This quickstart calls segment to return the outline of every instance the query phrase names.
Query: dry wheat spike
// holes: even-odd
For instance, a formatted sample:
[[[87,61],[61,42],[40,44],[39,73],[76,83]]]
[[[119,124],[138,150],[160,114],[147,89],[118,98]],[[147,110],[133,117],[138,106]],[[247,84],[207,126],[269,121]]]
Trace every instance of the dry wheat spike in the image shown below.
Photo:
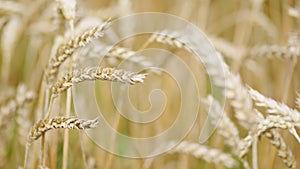
[[[55,97],[59,95],[61,93],[65,91],[73,85],[73,84],[78,83],[89,80],[104,80],[118,82],[130,84],[132,85],[138,83],[143,83],[145,76],[146,78],[146,74],[140,74],[133,72],[126,71],[121,69],[108,68],[96,67],[90,67],[92,68],[88,68],[77,70],[75,70],[69,73],[67,73],[57,82],[53,85],[51,89],[52,91],[52,95]]]
[[[238,146],[240,141],[239,132],[236,126],[231,120],[228,116],[226,112],[225,113],[218,101],[216,101],[210,94],[205,101],[207,105],[207,110],[209,107],[208,114],[209,116],[212,124],[217,126],[217,132],[222,136],[225,138],[225,143],[231,147],[234,148]]]
[[[47,65],[45,72],[47,83],[50,84],[54,81],[58,73],[58,70],[60,66],[67,58],[71,57],[76,50],[77,49],[85,46],[91,42],[94,39],[101,37],[103,37],[104,33],[104,31],[110,27],[110,22],[109,20],[98,26],[97,26],[85,32],[79,36],[75,37],[75,38],[70,40],[65,44],[62,45],[58,48],[54,57],[51,57]]]
[[[76,130],[85,129],[89,129],[96,128],[98,124],[99,123],[98,118],[96,118],[92,120],[80,119],[73,117],[56,117],[50,119],[40,120],[33,125],[29,134],[29,143],[33,142],[33,141],[37,140],[44,134],[48,131],[54,129],[78,129]]]
[[[225,166],[230,168],[235,167],[238,165],[237,161],[229,154],[224,153],[217,149],[213,149],[206,146],[191,142],[185,141],[183,141],[170,151],[170,153],[184,153],[192,155],[197,158],[200,158],[208,162],[211,162],[217,164],[221,164]]]
[[[299,49],[300,43],[300,38],[298,33],[296,32],[290,32],[288,39],[288,43],[286,46],[272,45],[265,45],[257,46],[253,47],[250,51],[250,55],[252,56],[265,57],[274,57],[274,56],[279,58],[288,59],[295,58],[300,56],[300,47]]]
[[[257,91],[249,87],[249,93],[252,98],[255,102],[255,104],[259,107],[263,107],[267,109],[266,112],[273,115],[277,115],[281,116],[289,121],[293,121],[298,128],[300,125],[300,112],[296,110],[291,108],[285,104],[283,103],[278,102],[270,98],[266,97]]]
[[[179,32],[167,30],[165,30],[158,32],[154,32],[150,38],[149,38],[147,42],[148,44],[151,43],[156,42],[164,44],[167,44],[174,47],[178,48],[182,48],[188,51],[189,52],[191,52],[190,46],[188,42],[185,38],[185,37],[180,34]]]
[[[33,102],[32,101],[34,97],[34,92],[32,91],[27,90],[25,86],[23,85],[19,85],[17,89],[16,96],[8,100],[6,104],[0,104],[0,129],[6,126],[9,121],[15,116],[18,110],[23,108],[23,107],[31,102]]]
[[[265,133],[265,136],[268,137],[272,145],[277,149],[277,153],[278,157],[280,157],[288,168],[291,169],[295,169],[296,167],[296,161],[294,156],[290,149],[287,147],[283,139],[280,135],[279,133],[274,130],[270,130],[270,131]]]
[[[248,136],[244,138],[242,142],[239,146],[239,152],[240,150],[239,156],[242,158],[247,154],[255,139],[259,137],[263,134],[265,134],[270,140],[272,144],[276,147],[278,151],[278,155],[280,155],[282,150],[282,146],[281,148],[273,143],[276,142],[280,141],[280,144],[285,145],[284,140],[280,139],[279,141],[279,137],[282,138],[279,134],[274,128],[286,129],[291,130],[295,132],[294,126],[293,123],[286,121],[279,116],[269,116],[266,118],[264,120],[261,114],[259,114],[259,117],[261,117],[259,124],[252,130],[249,132]],[[286,151],[290,151],[290,150],[286,148],[285,147]],[[285,164],[286,163],[284,158],[283,160]],[[290,157],[290,158],[294,158],[295,157]],[[289,153],[290,154],[292,155],[293,154]],[[279,157],[283,158],[280,156],[279,156]]]

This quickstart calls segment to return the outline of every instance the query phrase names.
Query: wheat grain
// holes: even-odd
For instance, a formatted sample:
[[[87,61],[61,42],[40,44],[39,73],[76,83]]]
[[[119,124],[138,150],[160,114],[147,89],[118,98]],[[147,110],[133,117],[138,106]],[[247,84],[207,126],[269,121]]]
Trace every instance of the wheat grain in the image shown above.
[[[235,167],[239,164],[237,162],[231,155],[221,152],[221,151],[217,149],[213,149],[203,145],[197,144],[199,143],[194,143],[186,141],[183,141],[170,151],[170,153],[183,153],[192,155],[197,158],[200,158],[208,162],[211,162],[216,164],[220,164],[230,168]]]
[[[92,68],[87,68],[79,70],[75,70],[71,72],[64,75],[58,82],[53,85],[51,89],[52,93],[53,96],[56,97],[61,93],[65,91],[73,85],[73,84],[78,83],[89,80],[105,80],[109,81],[125,83],[133,85],[134,84],[143,82],[145,77],[146,77],[146,74],[140,74],[119,69],[110,68],[94,67],[90,67]]]
[[[37,140],[44,134],[48,131],[54,129],[75,129],[79,130],[84,129],[89,129],[96,128],[98,124],[99,123],[98,118],[91,120],[80,119],[73,117],[56,117],[46,120],[40,120],[34,124],[33,128],[32,126],[28,139],[29,137],[29,143],[33,142],[33,141]]]
[[[51,57],[48,63],[45,71],[46,79],[48,83],[49,84],[54,81],[58,73],[59,68],[62,63],[68,58],[72,56],[76,49],[83,47],[90,43],[92,40],[103,36],[104,34],[103,32],[107,29],[108,29],[110,25],[110,21],[109,20],[98,26],[97,26],[88,31],[85,32],[79,36],[78,36],[73,39],[69,40],[66,44],[62,45],[58,48],[54,57]]]

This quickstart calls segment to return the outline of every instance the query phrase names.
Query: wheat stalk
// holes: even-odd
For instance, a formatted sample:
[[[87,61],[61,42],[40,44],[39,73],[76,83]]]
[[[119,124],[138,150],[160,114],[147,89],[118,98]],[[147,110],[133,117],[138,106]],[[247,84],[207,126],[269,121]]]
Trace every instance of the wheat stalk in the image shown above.
[[[61,45],[57,50],[55,56],[50,58],[45,71],[46,79],[48,83],[49,84],[54,81],[58,73],[59,68],[62,63],[68,58],[72,56],[76,49],[83,47],[90,43],[92,40],[103,36],[104,34],[103,32],[107,29],[108,29],[110,25],[110,21],[109,20],[98,26],[97,26],[88,31],[85,32],[79,36],[76,37],[70,40],[65,44]]]
[[[200,158],[208,162],[211,162],[216,164],[220,164],[230,168],[235,167],[238,165],[237,161],[230,155],[223,152],[217,149],[213,149],[206,146],[191,142],[185,141],[183,141],[168,153],[183,153],[192,155],[197,158]]]
[[[56,83],[52,86],[51,90],[54,97],[56,97],[61,93],[65,91],[73,85],[73,84],[78,83],[89,80],[105,80],[124,83],[130,84],[132,85],[138,83],[143,83],[145,76],[146,78],[146,74],[140,74],[119,69],[110,68],[94,67],[90,67],[92,68],[87,68],[79,70],[76,70],[66,74]]]

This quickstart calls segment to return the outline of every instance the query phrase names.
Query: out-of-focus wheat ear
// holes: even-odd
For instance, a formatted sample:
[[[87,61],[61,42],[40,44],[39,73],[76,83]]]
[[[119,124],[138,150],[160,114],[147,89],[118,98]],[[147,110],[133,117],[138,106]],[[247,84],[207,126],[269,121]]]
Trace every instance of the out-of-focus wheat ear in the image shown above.
[[[58,12],[62,14],[64,19],[67,21],[68,21],[70,29],[73,38],[74,32],[74,22],[76,15],[76,0],[58,0],[56,1],[58,4]]]
[[[19,2],[11,1],[1,1],[0,10],[1,12],[10,13],[24,13],[25,7],[24,5]]]
[[[291,169],[295,169],[296,167],[296,161],[294,156],[292,152],[286,145],[284,140],[283,139],[276,130],[271,130],[265,133],[266,137],[268,137],[273,146],[277,149],[277,153],[278,157],[280,157],[288,168]]]
[[[25,108],[26,110],[26,105],[30,103],[31,103],[34,98],[34,92],[30,91],[28,91],[24,85],[19,85],[15,96],[12,98],[8,100],[6,104],[0,105],[0,130],[6,126],[17,114],[19,110]]]
[[[223,109],[219,103],[219,102],[214,99],[210,94],[205,101],[207,105],[208,113],[209,116],[212,124],[217,126],[217,132],[222,136],[225,138],[225,143],[235,150],[237,150],[235,148],[237,147],[240,141],[239,132],[236,126],[227,115],[227,114]]]
[[[279,58],[286,59],[296,58],[300,56],[300,40],[299,33],[295,32],[290,32],[288,40],[288,44],[286,46],[272,45],[262,45],[253,47],[249,52],[252,57],[271,57],[269,58],[275,57]]]
[[[230,58],[236,60],[241,58],[237,58],[239,57],[244,56],[247,52],[245,48],[242,48],[235,45],[233,43],[226,40],[222,38],[214,36],[209,36],[209,38],[217,50],[223,54],[228,58]]]
[[[35,95],[33,91],[28,90],[26,86],[23,84],[22,84],[18,86],[17,90],[17,94],[16,99],[18,100],[17,102],[23,103],[22,106],[18,107],[16,119],[18,126],[19,142],[24,145],[26,144],[26,139],[31,126],[31,123],[29,117],[30,108],[29,107],[31,102]]]
[[[49,167],[45,166],[38,166],[38,169],[49,169]]]
[[[3,84],[7,84],[10,76],[10,71],[12,58],[14,54],[17,44],[18,39],[21,35],[22,26],[22,22],[20,16],[16,15],[12,15],[14,16],[11,16],[7,24],[3,27],[2,32],[1,40],[2,60],[1,71],[2,75],[1,77],[1,81]]]
[[[289,121],[294,122],[298,127],[300,123],[300,115],[299,111],[296,110],[291,108],[285,104],[276,101],[263,95],[257,91],[249,87],[249,93],[252,98],[257,106],[259,107],[263,107],[267,109],[266,112],[273,115],[278,115],[288,120]]]
[[[58,3],[58,7],[61,11],[63,15],[66,20],[74,20],[76,16],[76,0],[57,0],[56,2]]]
[[[125,60],[134,63],[143,67],[149,67],[153,65],[153,63],[144,56],[137,54],[137,52],[135,51],[133,51],[127,48],[116,46],[112,47],[109,48],[111,48],[107,53],[105,56],[109,58],[107,59],[114,59]],[[110,63],[111,64],[113,64],[111,60]]]
[[[59,94],[65,91],[76,83],[79,83],[84,81],[99,80],[104,80],[108,81],[119,82],[133,85],[137,83],[142,83],[144,80],[147,74],[140,74],[133,72],[127,71],[120,69],[109,68],[95,67],[90,67],[92,68],[87,68],[73,71],[64,75],[58,82],[53,85],[51,89],[53,97],[57,97]]]
[[[235,75],[231,73],[221,54],[218,52],[213,56],[207,56],[202,59],[205,64],[207,72],[210,77],[215,85],[224,89],[224,94],[229,100],[230,98],[230,103],[233,108],[235,113],[235,117],[237,118],[240,125],[249,130],[256,122],[256,115],[253,111],[253,106],[252,101],[247,92],[247,88],[244,85],[239,75]]]
[[[237,167],[238,165],[237,161],[229,154],[223,152],[217,149],[209,148],[208,146],[200,145],[201,144],[186,141],[182,141],[184,142],[179,143],[176,147],[169,152],[170,153],[183,153],[191,155],[197,158],[203,159],[204,160],[210,163],[214,163],[218,165],[220,165],[220,164],[230,168]]]
[[[104,36],[104,31],[109,28],[111,24],[110,20],[107,20],[102,24],[93,28],[74,38],[70,40],[65,44],[61,45],[57,50],[55,56],[51,57],[47,64],[45,72],[47,83],[50,84],[55,80],[60,66],[65,60],[73,55],[76,50],[77,49],[85,46],[90,43],[93,39],[96,39]]]
[[[188,51],[189,52],[191,52],[190,46],[188,42],[183,35],[182,36],[179,32],[167,30],[165,30],[158,32],[154,32],[152,35],[146,42],[143,46],[142,48],[143,48],[150,44],[154,42],[162,43],[163,44],[167,44],[173,47],[178,48],[182,48]]]
[[[244,85],[239,75],[235,75],[230,73],[227,77],[226,82],[225,92],[225,96],[230,99],[230,103],[233,108],[235,113],[235,117],[237,118],[240,125],[248,129],[249,129],[255,124],[257,119],[256,114],[253,110],[253,104],[251,99],[248,94],[247,89]]]
[[[44,134],[48,131],[54,129],[74,129],[79,130],[88,129],[92,129],[97,127],[99,122],[98,119],[99,118],[96,118],[92,120],[80,119],[73,117],[56,117],[50,119],[40,120],[33,125],[33,127],[32,127],[28,137],[28,142],[31,143],[36,140],[37,140]]]

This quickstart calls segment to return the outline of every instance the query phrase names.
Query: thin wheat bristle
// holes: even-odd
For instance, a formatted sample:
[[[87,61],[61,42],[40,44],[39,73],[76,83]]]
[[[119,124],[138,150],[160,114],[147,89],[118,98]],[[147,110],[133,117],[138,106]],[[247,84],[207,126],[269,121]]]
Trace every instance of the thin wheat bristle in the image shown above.
[[[57,96],[61,93],[65,91],[73,85],[73,84],[78,83],[85,81],[96,80],[105,80],[109,81],[125,83],[133,85],[137,83],[143,83],[145,76],[146,78],[146,74],[140,74],[133,72],[126,71],[121,69],[108,68],[96,67],[90,67],[92,68],[88,68],[77,70],[75,70],[70,73],[65,74],[57,83],[55,83],[51,89],[53,96]]]
[[[221,151],[217,149],[213,149],[208,147],[209,146],[199,145],[201,144],[186,141],[182,141],[184,142],[179,143],[176,147],[169,152],[170,153],[183,153],[192,155],[197,158],[200,158],[208,162],[211,162],[217,164],[221,164],[225,166],[230,168],[235,167],[239,166],[238,165],[237,161],[229,154],[224,153]]]
[[[46,77],[48,84],[54,81],[58,73],[59,68],[62,63],[68,58],[72,56],[76,49],[83,47],[90,43],[93,39],[96,39],[103,36],[104,35],[104,31],[110,27],[110,19],[99,26],[97,26],[88,31],[85,32],[79,36],[75,37],[75,38],[70,40],[65,44],[61,45],[57,50],[55,56],[50,58],[45,71]]]
[[[50,119],[40,120],[34,124],[34,125],[31,129],[29,136],[29,142],[34,142],[32,141],[37,140],[44,134],[48,131],[54,129],[75,129],[79,130],[84,129],[89,129],[96,128],[98,124],[99,123],[98,118],[96,118],[92,120],[80,119],[73,117],[56,117]]]

